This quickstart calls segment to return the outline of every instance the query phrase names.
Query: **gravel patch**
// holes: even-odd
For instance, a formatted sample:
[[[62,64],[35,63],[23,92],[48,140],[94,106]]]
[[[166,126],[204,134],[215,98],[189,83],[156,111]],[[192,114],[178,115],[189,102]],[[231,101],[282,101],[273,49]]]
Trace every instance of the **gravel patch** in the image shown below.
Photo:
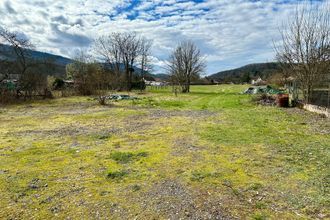
[[[13,137],[40,136],[45,137],[43,136],[52,137],[74,136],[85,135],[83,136],[90,135],[98,135],[109,134],[109,135],[122,133],[123,129],[117,128],[113,128],[105,129],[107,128],[100,129],[83,126],[69,125],[71,126],[67,126],[59,128],[47,130],[28,130],[16,132],[9,132],[5,134],[8,136]]]
[[[324,116],[309,112],[305,110],[297,108],[289,108],[285,111],[289,114],[293,115],[298,114],[302,116],[303,117],[303,121],[299,122],[303,125],[306,124],[310,126],[312,131],[316,133],[318,133],[328,135],[330,134],[330,118],[328,118],[324,117]]]
[[[175,156],[181,156],[186,154],[200,151],[203,147],[198,145],[198,141],[197,138],[191,137],[192,138],[185,137],[181,137],[174,140],[173,139],[172,148],[172,155]]]
[[[154,213],[158,213],[160,218],[173,219],[192,219],[196,220],[205,219],[219,219],[223,220],[232,219],[221,207],[221,203],[208,200],[207,196],[200,193],[195,192],[176,180],[165,180],[155,184],[152,189],[145,193],[142,197],[142,208],[146,210],[150,211]]]

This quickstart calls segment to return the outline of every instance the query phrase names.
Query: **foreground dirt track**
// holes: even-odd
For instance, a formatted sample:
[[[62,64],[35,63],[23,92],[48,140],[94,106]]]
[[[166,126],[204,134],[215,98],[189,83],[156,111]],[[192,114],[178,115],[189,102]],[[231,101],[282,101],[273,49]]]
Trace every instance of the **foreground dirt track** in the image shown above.
[[[153,91],[139,96],[141,100],[116,102],[110,106],[99,106],[92,98],[76,97],[16,105],[0,108],[0,219],[34,219],[57,218],[80,219],[278,219],[325,218],[329,217],[329,161],[330,125],[329,120],[299,110],[257,106],[250,102],[250,97],[237,94],[243,88],[239,86],[211,86],[209,87],[193,87],[192,94],[176,97],[167,91]]]

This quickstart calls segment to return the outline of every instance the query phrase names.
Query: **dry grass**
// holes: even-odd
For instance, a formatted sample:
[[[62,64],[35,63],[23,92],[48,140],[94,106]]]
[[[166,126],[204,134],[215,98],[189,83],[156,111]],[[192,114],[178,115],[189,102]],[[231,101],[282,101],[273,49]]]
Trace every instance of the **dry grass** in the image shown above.
[[[329,119],[321,119],[309,113],[254,105],[250,101],[250,97],[237,94],[244,88],[240,86],[206,86],[194,87],[191,94],[175,96],[166,90],[154,91],[141,95],[139,100],[115,102],[112,106],[99,106],[92,98],[76,97],[9,106],[0,108],[0,218],[15,219],[44,219],[48,218],[91,219],[161,219],[165,218],[178,219],[231,219],[238,218],[265,219],[286,219],[329,218],[329,124]],[[321,126],[322,130],[314,129]]]

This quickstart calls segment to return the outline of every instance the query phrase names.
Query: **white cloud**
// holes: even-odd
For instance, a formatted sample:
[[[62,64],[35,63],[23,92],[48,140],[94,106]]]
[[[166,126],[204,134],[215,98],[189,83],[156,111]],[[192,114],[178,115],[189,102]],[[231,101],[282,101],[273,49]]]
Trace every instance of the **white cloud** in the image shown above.
[[[134,0],[113,0],[109,1],[99,0],[16,0],[3,0],[0,4],[0,13],[1,17],[0,24],[13,30],[23,32],[29,36],[39,50],[50,52],[66,56],[73,56],[73,52],[78,48],[87,48],[95,37],[117,31],[136,31],[153,40],[154,44],[153,53],[155,65],[162,66],[171,51],[180,40],[189,39],[195,41],[207,57],[209,74],[222,70],[254,62],[262,62],[271,61],[274,57],[272,46],[272,40],[278,40],[279,36],[277,27],[289,17],[295,9],[296,1],[272,0],[263,1],[241,0],[205,0],[200,3],[187,0],[145,0],[138,3]]]

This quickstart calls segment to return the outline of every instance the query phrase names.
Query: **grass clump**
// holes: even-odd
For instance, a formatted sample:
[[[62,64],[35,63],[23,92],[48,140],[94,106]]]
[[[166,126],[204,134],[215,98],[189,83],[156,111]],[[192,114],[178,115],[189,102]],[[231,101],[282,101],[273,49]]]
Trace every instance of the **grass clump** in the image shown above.
[[[135,192],[141,190],[142,187],[140,185],[134,184],[132,187],[132,191]]]
[[[268,219],[266,215],[262,213],[255,213],[252,217],[252,219],[257,220],[267,220]]]
[[[139,160],[141,158],[149,156],[147,152],[140,152],[136,153],[130,152],[120,152],[118,151],[116,152],[111,153],[110,158],[110,159],[114,160],[119,163],[123,163],[123,164],[131,162],[134,160]]]
[[[111,135],[109,134],[98,134],[100,135],[96,135],[96,138],[100,140],[106,140],[111,138]]]
[[[255,207],[258,209],[263,209],[267,208],[267,207],[266,203],[259,201],[257,203],[256,201]]]
[[[202,181],[206,178],[216,178],[220,176],[220,173],[215,172],[215,173],[206,172],[202,171],[193,171],[191,174],[190,180],[191,179],[192,181],[196,181],[198,182]]]
[[[129,173],[128,171],[124,170],[121,170],[117,171],[109,171],[107,174],[107,178],[110,179],[121,179],[128,175]]]
[[[260,183],[254,183],[250,185],[248,189],[251,190],[255,190],[255,191],[259,190],[263,188],[263,185]]]

